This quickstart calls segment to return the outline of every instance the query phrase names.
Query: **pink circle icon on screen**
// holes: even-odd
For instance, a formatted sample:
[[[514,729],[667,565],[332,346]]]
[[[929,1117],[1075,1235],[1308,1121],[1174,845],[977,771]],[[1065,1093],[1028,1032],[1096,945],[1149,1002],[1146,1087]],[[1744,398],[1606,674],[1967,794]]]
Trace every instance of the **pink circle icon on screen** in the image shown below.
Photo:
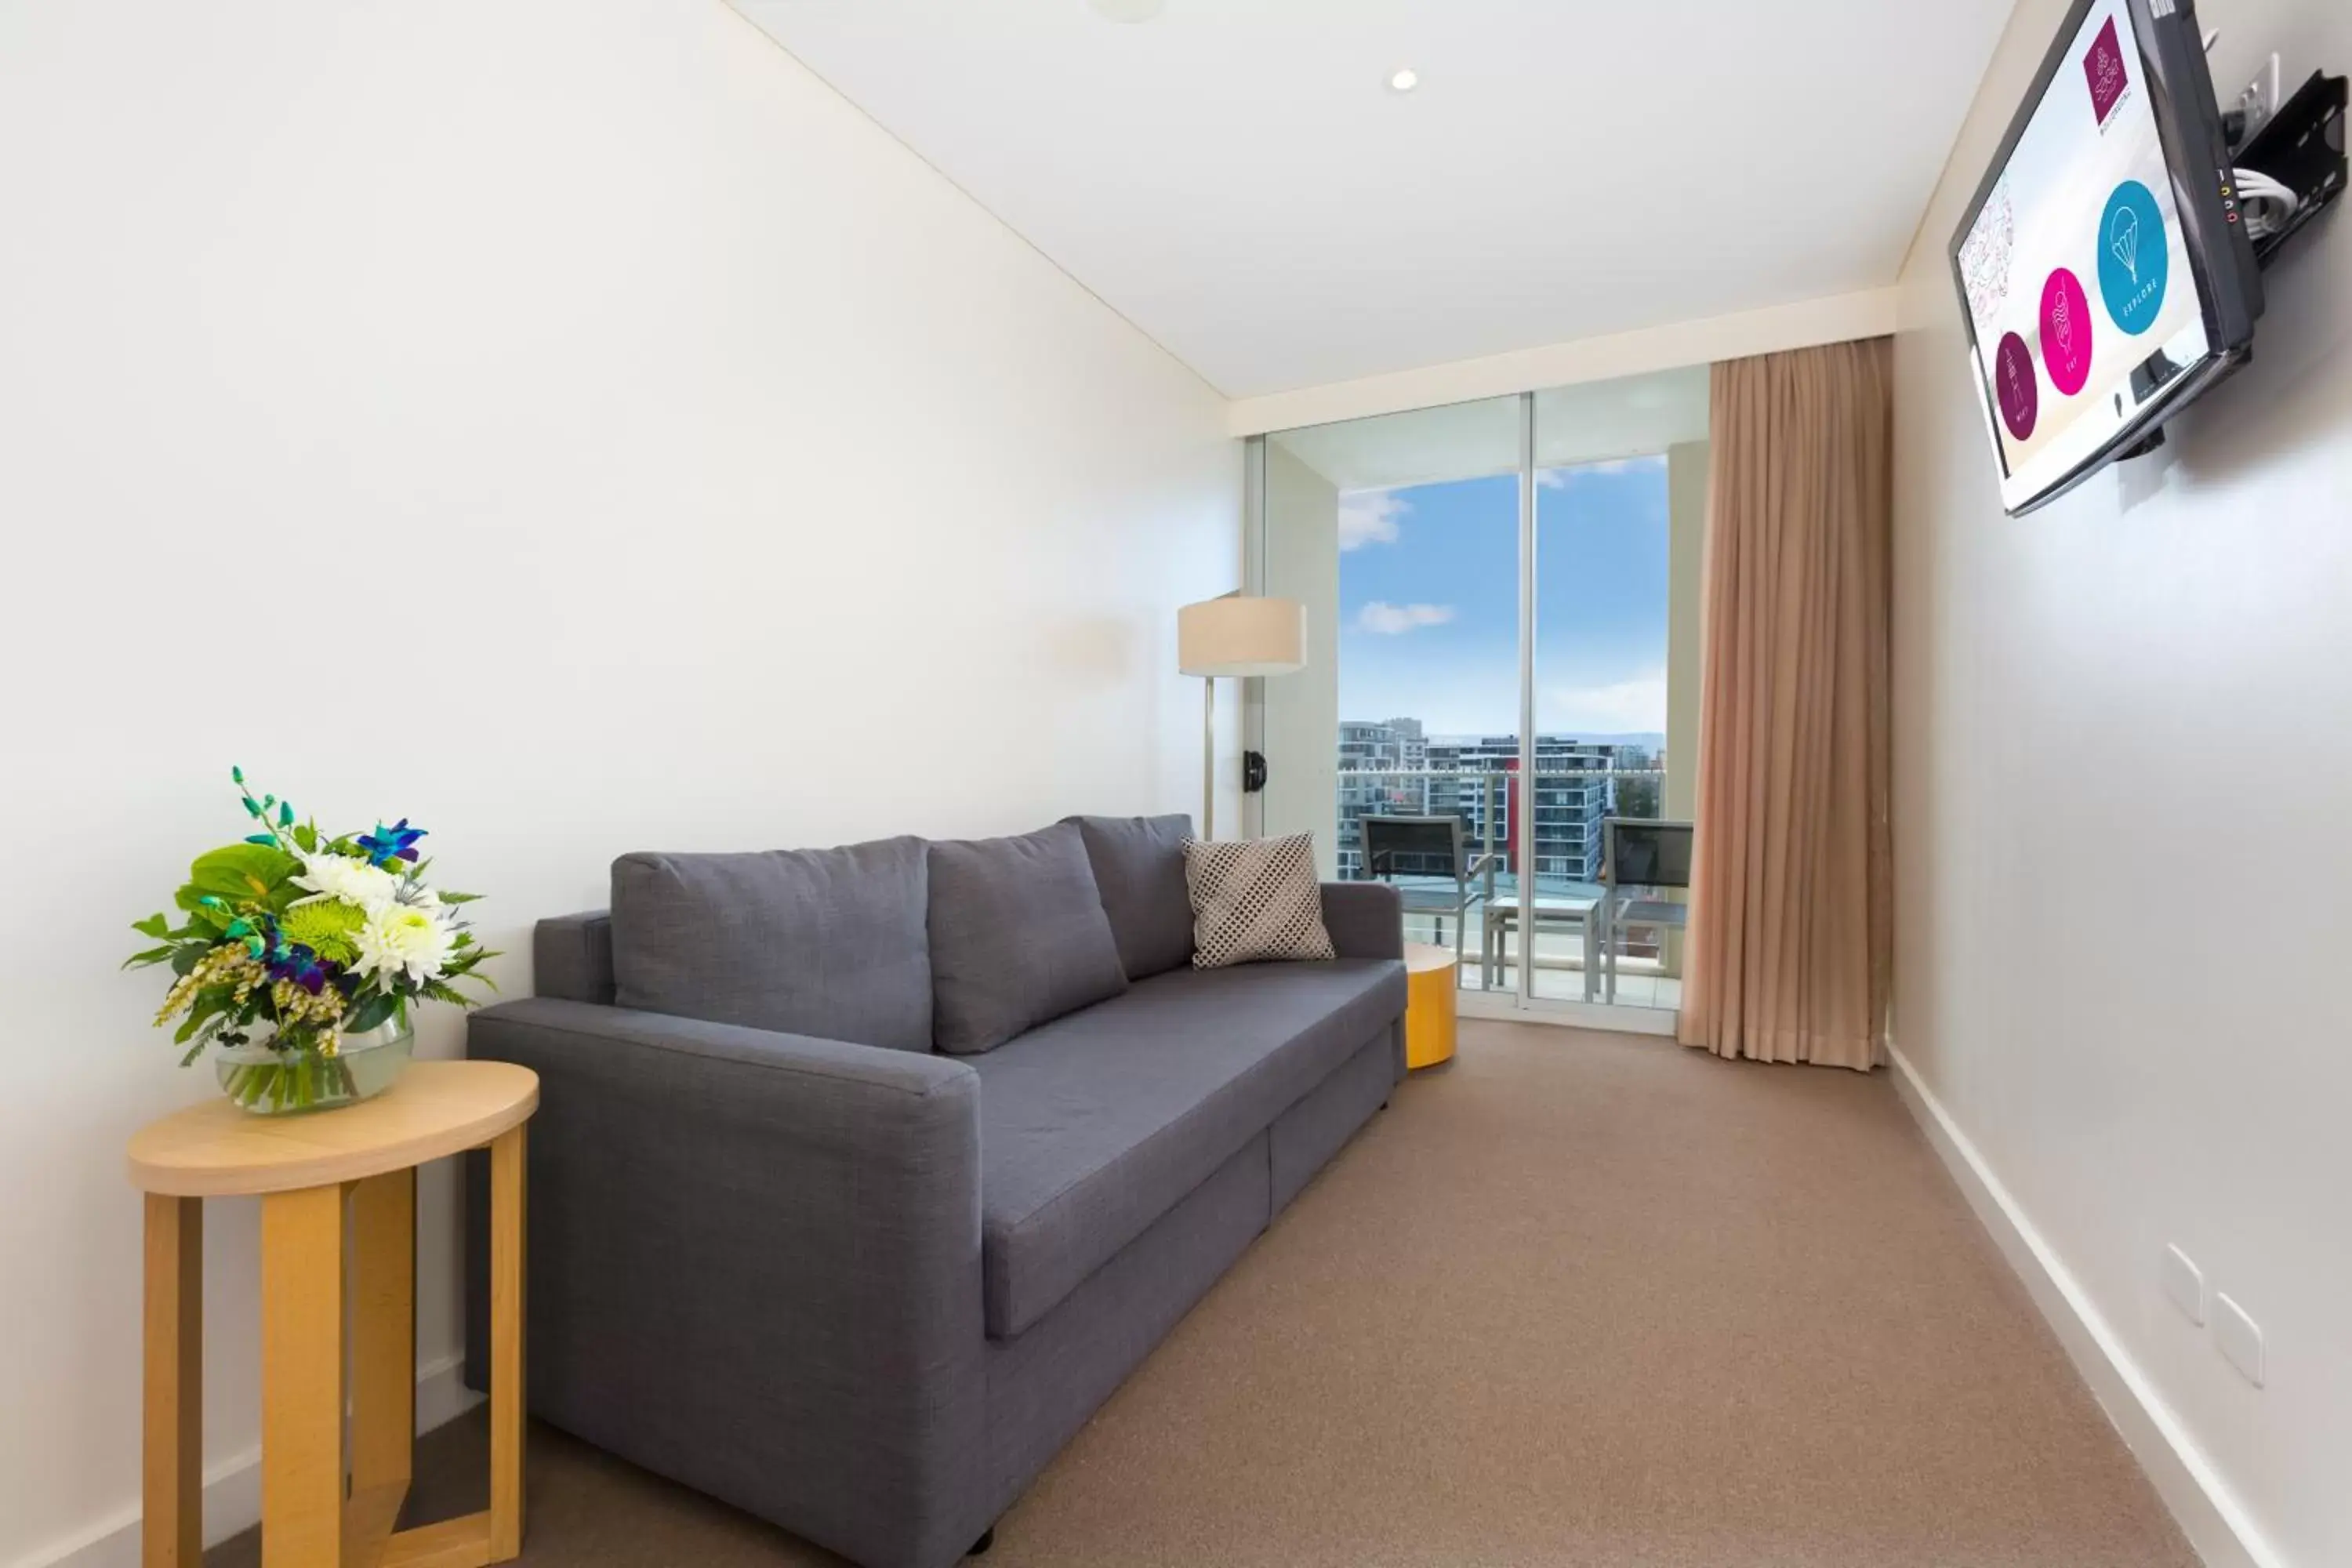
[[[2035,426],[2038,408],[2038,388],[2031,353],[2022,337],[2013,331],[2004,334],[1998,346],[1994,364],[1995,391],[2003,421],[2012,437],[2021,442],[2029,437]]]
[[[2087,297],[2080,282],[2071,271],[2062,267],[2051,273],[2042,294],[2039,337],[2044,365],[2055,388],[2068,397],[2079,392],[2087,381],[2092,359],[2092,323]]]

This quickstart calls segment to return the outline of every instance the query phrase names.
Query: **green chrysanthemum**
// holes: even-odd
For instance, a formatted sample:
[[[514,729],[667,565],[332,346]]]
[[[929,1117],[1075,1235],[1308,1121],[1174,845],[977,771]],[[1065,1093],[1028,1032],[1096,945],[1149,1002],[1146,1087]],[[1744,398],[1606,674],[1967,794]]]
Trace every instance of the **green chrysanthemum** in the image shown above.
[[[365,914],[360,908],[335,899],[322,899],[291,907],[279,920],[279,931],[288,942],[308,946],[321,958],[346,964],[357,956],[352,938],[364,923]]]

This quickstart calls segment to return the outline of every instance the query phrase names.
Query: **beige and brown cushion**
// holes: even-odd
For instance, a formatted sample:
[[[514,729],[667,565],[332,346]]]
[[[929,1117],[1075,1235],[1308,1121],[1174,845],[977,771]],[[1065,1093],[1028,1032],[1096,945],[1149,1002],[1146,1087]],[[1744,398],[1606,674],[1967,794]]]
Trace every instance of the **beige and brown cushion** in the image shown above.
[[[1313,858],[1311,834],[1299,834],[1259,840],[1206,841],[1187,838],[1183,846],[1187,885],[1194,915],[1194,968],[1211,969],[1259,961],[1332,961],[1337,955],[1321,916],[1320,889]]]

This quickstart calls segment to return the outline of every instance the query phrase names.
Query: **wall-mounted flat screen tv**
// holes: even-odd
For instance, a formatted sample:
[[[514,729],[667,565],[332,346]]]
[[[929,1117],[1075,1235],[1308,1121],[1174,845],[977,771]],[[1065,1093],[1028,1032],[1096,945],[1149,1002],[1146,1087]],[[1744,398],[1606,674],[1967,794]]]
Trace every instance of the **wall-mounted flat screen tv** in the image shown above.
[[[1971,365],[2000,469],[2003,509],[2017,515],[2051,500],[2112,460],[2154,442],[2164,421],[2247,359],[2263,300],[2256,261],[2245,233],[2194,10],[2185,0],[2076,0],[1952,240],[1950,257],[1968,331]]]

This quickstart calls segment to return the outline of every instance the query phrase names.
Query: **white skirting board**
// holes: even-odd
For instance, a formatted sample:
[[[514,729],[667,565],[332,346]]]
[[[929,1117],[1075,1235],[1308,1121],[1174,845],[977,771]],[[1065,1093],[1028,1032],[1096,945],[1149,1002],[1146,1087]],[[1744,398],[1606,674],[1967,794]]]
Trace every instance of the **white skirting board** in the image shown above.
[[[204,1541],[208,1548],[257,1523],[260,1512],[260,1454],[257,1447],[205,1468],[203,1491]],[[140,1509],[135,1504],[113,1519],[80,1535],[22,1558],[13,1568],[139,1568],[142,1540]],[[420,1369],[416,1395],[416,1432],[421,1435],[452,1420],[479,1402],[481,1397],[463,1385],[461,1354],[445,1357]]]
[[[1897,1091],[1982,1223],[2023,1283],[2113,1424],[2209,1568],[2292,1568],[2265,1538],[2068,1269],[1898,1048],[1889,1050]]]
[[[1539,1000],[1535,1006],[1521,1009],[1508,994],[1491,994],[1472,990],[1457,992],[1457,1017],[1643,1035],[1671,1037],[1675,1033],[1677,1014],[1669,1009],[1566,1000]]]

